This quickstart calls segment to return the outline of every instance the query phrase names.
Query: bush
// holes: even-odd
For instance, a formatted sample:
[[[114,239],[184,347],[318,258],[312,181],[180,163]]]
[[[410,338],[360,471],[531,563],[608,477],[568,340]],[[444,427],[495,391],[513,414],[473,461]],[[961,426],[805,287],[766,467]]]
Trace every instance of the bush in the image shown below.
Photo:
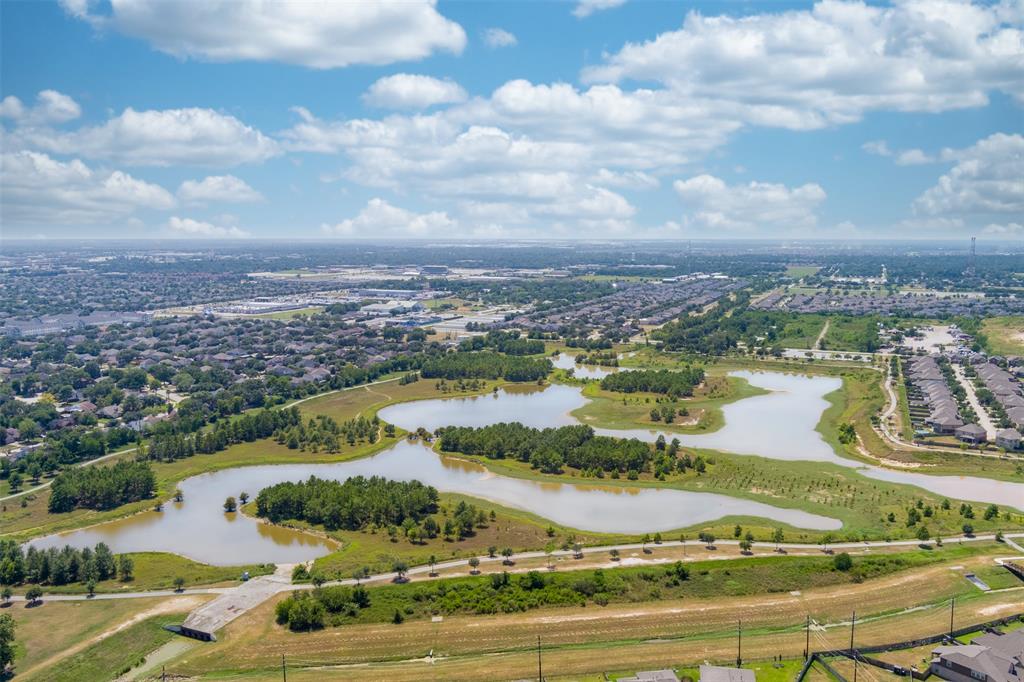
[[[852,568],[853,564],[851,556],[848,553],[844,552],[836,555],[833,560],[834,569],[845,572],[848,571]]]

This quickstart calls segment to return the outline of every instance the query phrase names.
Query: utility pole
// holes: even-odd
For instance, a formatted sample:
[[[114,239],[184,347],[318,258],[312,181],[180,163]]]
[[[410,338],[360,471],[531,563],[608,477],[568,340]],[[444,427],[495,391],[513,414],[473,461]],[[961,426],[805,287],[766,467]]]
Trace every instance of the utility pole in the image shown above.
[[[805,660],[809,657],[809,644],[810,622],[809,613],[806,617],[806,623],[805,630],[806,634],[804,654]]]
[[[737,668],[740,668],[742,665],[742,624],[741,620],[738,620],[737,629],[737,647],[738,645],[737,654]]]
[[[537,650],[538,672],[538,681],[543,682],[542,662],[541,653],[541,638],[539,634],[537,640]]]
[[[161,682],[166,682],[166,674],[165,665],[162,665],[161,676]]]
[[[281,656],[281,664],[282,676],[283,682],[287,682],[286,666],[285,661],[285,657],[283,653]]]
[[[856,682],[857,678],[857,657],[854,648],[854,637],[856,617],[856,612],[854,611],[852,615],[851,622],[850,647],[851,654],[853,658],[854,669],[853,682]]]
[[[950,617],[950,626],[949,635],[951,639],[953,637],[954,627],[954,616],[955,600],[955,596],[951,598]]]

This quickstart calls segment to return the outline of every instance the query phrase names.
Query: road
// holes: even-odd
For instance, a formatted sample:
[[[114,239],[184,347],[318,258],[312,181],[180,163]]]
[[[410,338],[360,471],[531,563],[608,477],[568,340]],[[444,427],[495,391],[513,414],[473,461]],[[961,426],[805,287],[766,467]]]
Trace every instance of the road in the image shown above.
[[[398,381],[400,377],[386,379],[315,394],[289,403],[283,407],[295,406],[310,400],[337,393]],[[106,461],[117,456],[134,452],[138,449],[132,446],[132,448],[116,451],[91,460],[78,463],[74,466],[88,466]],[[52,479],[37,486],[15,493],[0,497],[0,502],[16,498],[45,489],[52,484]]]
[[[965,390],[967,399],[978,418],[978,424],[986,431],[986,435],[989,442],[994,442],[997,429],[987,412],[978,400],[973,382],[966,375],[962,366],[958,364],[952,364],[953,371],[959,382]]]

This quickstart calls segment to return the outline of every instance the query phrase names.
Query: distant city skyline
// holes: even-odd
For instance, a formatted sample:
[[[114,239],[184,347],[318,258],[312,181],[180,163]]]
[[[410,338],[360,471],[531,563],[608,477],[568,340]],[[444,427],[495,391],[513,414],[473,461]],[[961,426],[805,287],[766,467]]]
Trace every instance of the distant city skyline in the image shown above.
[[[3,47],[0,77],[0,235],[5,239],[368,239],[372,240],[631,239],[885,239],[1000,240],[1024,240],[1024,2],[983,3],[924,0],[868,5],[850,2],[660,2],[581,0],[575,3],[456,2],[342,3],[140,0],[1,2]]]

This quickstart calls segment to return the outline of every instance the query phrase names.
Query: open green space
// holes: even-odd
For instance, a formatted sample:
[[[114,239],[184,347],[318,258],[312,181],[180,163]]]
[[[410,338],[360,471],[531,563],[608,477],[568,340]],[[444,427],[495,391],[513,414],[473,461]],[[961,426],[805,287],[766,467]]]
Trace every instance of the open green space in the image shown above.
[[[998,355],[1024,355],[1024,316],[1006,316],[1002,317],[989,317],[982,320],[981,329],[984,336],[987,350],[991,353]]]
[[[822,268],[819,266],[797,265],[791,265],[786,267],[785,275],[790,278],[799,279],[815,274]]]

